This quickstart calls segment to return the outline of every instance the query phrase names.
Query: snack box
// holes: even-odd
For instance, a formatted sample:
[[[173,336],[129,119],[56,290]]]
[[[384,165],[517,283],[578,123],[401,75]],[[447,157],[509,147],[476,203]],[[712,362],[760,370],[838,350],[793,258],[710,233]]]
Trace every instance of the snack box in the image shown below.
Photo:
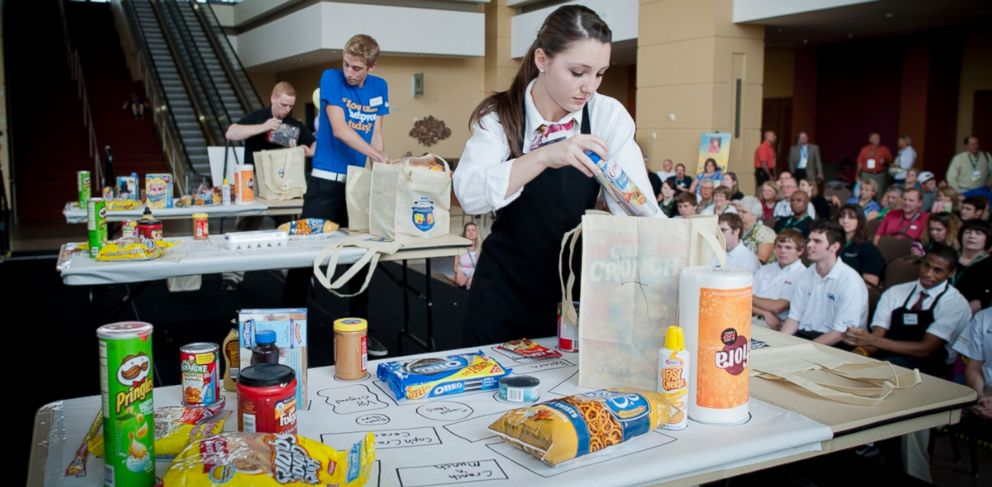
[[[507,369],[491,358],[480,352],[437,357],[423,358],[405,362],[395,361],[378,364],[377,377],[389,386],[396,398],[413,400],[457,394],[465,392],[493,390],[498,389],[499,380],[510,373],[512,369]]]
[[[154,209],[169,208],[173,208],[173,183],[171,174],[163,173],[150,173],[145,176],[146,190],[147,206]]]

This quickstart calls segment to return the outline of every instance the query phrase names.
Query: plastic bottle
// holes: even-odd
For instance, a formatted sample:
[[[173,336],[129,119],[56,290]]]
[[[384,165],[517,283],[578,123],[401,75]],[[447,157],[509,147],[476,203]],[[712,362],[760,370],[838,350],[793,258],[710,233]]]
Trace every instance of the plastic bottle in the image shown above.
[[[279,350],[276,344],[276,332],[271,330],[261,330],[256,332],[255,338],[256,343],[252,350],[252,355],[250,361],[251,365],[266,363],[279,364]]]
[[[231,187],[228,179],[226,177],[223,181],[222,190],[222,205],[229,205],[232,203],[231,192]]]
[[[222,344],[222,351],[225,361],[225,369],[223,377],[223,381],[225,390],[233,392],[237,390],[236,381],[238,377],[240,368],[240,349],[238,329],[236,327],[231,329]]]
[[[688,412],[689,367],[690,355],[685,348],[684,332],[680,326],[672,325],[667,328],[664,347],[659,351],[658,380],[658,391],[664,395],[669,407],[669,416],[662,429],[679,430],[687,428]]]

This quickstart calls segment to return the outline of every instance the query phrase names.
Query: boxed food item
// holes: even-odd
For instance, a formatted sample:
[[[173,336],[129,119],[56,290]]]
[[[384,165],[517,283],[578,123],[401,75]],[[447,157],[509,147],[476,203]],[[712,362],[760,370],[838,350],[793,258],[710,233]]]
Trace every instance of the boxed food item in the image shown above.
[[[301,409],[307,408],[307,308],[278,308],[274,309],[248,309],[239,311],[240,371],[252,365],[252,353],[256,343],[256,333],[263,330],[275,331],[276,336],[275,346],[279,349],[278,363],[291,367],[295,372],[297,380],[297,403]]]
[[[273,130],[267,133],[267,142],[284,147],[295,147],[300,133],[300,128],[286,123],[282,123]]]
[[[462,393],[472,391],[496,390],[499,386],[499,380],[512,371],[503,367],[480,351],[475,353],[468,353],[443,357],[435,357],[423,358],[405,362],[395,361],[378,364],[377,377],[388,385],[397,399],[407,399],[414,400]]]
[[[124,200],[135,200],[139,199],[140,191],[138,184],[138,179],[137,175],[132,175],[128,176],[117,176],[116,181],[116,192],[117,198]]]
[[[172,175],[167,173],[151,173],[146,175],[145,181],[146,185],[146,190],[147,206],[154,209],[169,208],[173,208],[173,184]]]

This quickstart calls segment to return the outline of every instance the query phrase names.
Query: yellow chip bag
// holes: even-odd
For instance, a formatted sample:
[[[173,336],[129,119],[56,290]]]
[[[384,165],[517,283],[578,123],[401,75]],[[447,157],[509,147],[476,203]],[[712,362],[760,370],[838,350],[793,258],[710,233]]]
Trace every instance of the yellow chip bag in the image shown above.
[[[205,487],[225,484],[241,487],[286,487],[316,485],[358,486],[365,485],[375,459],[374,436],[369,433],[347,451],[339,451],[321,443],[298,435],[262,433],[225,433],[193,442],[174,459],[163,479],[165,487]]]
[[[210,406],[198,407],[173,406],[156,408],[154,415],[154,445],[155,455],[159,458],[176,456],[191,441],[215,435],[223,431],[225,423],[232,411],[224,410],[224,401]],[[94,455],[100,457],[104,455],[103,434],[95,434],[88,441],[88,450]],[[97,421],[102,432],[102,421],[103,415],[99,414]]]
[[[488,427],[506,440],[551,466],[616,445],[657,428],[667,420],[668,409],[664,396],[658,393],[631,389],[609,389],[594,391],[553,400],[509,411]]]

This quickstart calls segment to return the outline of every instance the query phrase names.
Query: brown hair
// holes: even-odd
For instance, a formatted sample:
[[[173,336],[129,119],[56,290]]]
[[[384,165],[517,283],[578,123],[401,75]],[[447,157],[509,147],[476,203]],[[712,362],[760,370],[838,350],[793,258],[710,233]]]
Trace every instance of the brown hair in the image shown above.
[[[366,63],[367,67],[371,67],[375,65],[380,52],[379,46],[376,40],[370,36],[363,34],[357,34],[349,39],[346,44],[344,49],[344,53],[353,56],[361,58]]]
[[[739,236],[743,228],[743,223],[739,215],[732,213],[726,213],[718,215],[718,222],[725,223],[731,228],[732,233],[737,233]]]
[[[284,94],[292,97],[296,97],[296,92],[293,86],[288,82],[284,81],[280,81],[274,85],[271,96],[272,98],[276,98]]]
[[[870,236],[867,230],[867,220],[862,207],[856,204],[846,204],[839,209],[833,221],[839,224],[839,220],[842,216],[847,215],[857,220],[858,222],[851,240],[853,244],[860,244],[869,241]]]
[[[676,197],[677,204],[686,203],[690,204],[694,207],[698,207],[699,203],[697,199],[695,194],[687,192],[683,192]]]
[[[503,128],[511,152],[514,157],[522,157],[522,144],[521,133],[524,129],[525,121],[523,110],[525,91],[529,83],[538,76],[538,69],[535,63],[535,52],[539,47],[551,58],[568,49],[572,42],[582,40],[594,40],[608,44],[612,42],[612,32],[604,21],[591,9],[578,5],[567,5],[558,8],[547,17],[538,32],[536,38],[524,56],[517,74],[508,90],[494,93],[483,100],[473,111],[469,121],[469,126],[479,123],[482,117],[491,112],[495,112]]]
[[[806,239],[800,232],[794,229],[785,229],[778,233],[775,239],[775,243],[786,242],[791,242],[795,244],[801,254],[805,251]]]

